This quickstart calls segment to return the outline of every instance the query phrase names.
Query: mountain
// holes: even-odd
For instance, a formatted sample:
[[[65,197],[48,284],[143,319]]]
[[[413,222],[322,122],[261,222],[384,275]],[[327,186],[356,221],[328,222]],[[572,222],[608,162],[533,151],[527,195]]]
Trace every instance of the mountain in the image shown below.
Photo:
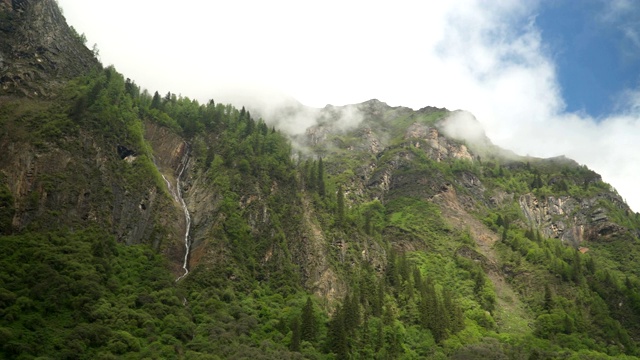
[[[636,358],[640,353],[639,215],[632,212],[619,194],[594,172],[565,157],[546,159],[520,156],[493,145],[471,113],[427,106],[417,111],[372,100],[359,104],[312,109],[297,104],[263,113],[209,101],[205,104],[173,94],[151,94],[110,67],[102,67],[77,33],[67,26],[54,0],[0,1],[0,80],[0,312],[0,358],[97,358],[276,359],[328,358],[581,359]]]

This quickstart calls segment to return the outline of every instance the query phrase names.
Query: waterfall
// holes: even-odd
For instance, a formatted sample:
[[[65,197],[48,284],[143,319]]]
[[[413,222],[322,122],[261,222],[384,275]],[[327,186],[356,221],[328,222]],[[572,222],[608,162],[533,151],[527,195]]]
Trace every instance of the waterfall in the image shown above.
[[[188,148],[185,142],[185,153],[181,162],[176,180],[176,186],[177,190],[175,191],[174,196],[182,206],[185,218],[186,228],[184,237],[185,247],[185,254],[183,264],[184,274],[177,278],[176,282],[180,280],[186,276],[189,272],[187,265],[188,265],[188,257],[190,253],[190,245],[189,236],[191,224],[191,218],[186,204],[182,195],[181,179],[184,172],[187,166],[189,158],[188,157]]]
[[[189,161],[188,153],[189,153],[188,145],[185,141],[184,145],[185,151],[180,163],[176,171],[177,175],[175,189],[169,180],[161,173],[155,160],[152,156],[152,159],[154,164],[160,173],[166,184],[169,192],[176,202],[178,202],[182,207],[185,218],[186,226],[184,238],[185,246],[185,254],[182,268],[184,269],[184,273],[176,279],[176,282],[182,279],[189,273],[188,266],[188,259],[190,252],[190,243],[189,238],[191,223],[191,218],[185,201],[182,195],[181,179]]]

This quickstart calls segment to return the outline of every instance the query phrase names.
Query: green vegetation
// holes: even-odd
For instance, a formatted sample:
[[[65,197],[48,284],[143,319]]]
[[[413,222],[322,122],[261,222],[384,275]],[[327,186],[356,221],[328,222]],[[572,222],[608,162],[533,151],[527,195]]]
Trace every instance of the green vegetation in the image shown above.
[[[206,104],[173,94],[148,93],[110,67],[70,82],[58,99],[47,102],[13,98],[0,108],[0,138],[24,145],[25,152],[71,154],[68,168],[49,168],[29,176],[29,187],[20,194],[4,172],[0,176],[0,349],[0,358],[50,358],[347,359],[489,358],[493,359],[628,358],[640,355],[636,339],[640,338],[640,249],[637,236],[640,221],[593,171],[563,159],[532,159],[506,160],[489,152],[481,159],[434,158],[425,139],[405,139],[405,129],[415,123],[433,126],[448,113],[443,110],[416,112],[401,107],[366,110],[362,126],[386,137],[385,148],[374,155],[362,144],[362,128],[328,136],[329,147],[316,143],[308,155],[294,158],[288,138],[246,110],[210,101]],[[168,259],[166,210],[172,201],[154,161],[154,150],[145,138],[145,121],[184,138],[190,145],[189,186],[200,187],[211,214],[197,214],[201,247],[188,276],[176,283]],[[540,201],[560,198],[578,204],[570,218],[558,212],[548,215],[558,222],[581,217],[615,223],[625,231],[610,227],[605,241],[593,234],[585,234],[586,254],[552,237],[523,214],[519,197],[529,194]],[[145,217],[124,211],[132,207],[142,211],[155,195],[158,206]],[[138,221],[153,224],[135,241],[129,241]],[[119,155],[117,147],[122,145],[134,155]]]

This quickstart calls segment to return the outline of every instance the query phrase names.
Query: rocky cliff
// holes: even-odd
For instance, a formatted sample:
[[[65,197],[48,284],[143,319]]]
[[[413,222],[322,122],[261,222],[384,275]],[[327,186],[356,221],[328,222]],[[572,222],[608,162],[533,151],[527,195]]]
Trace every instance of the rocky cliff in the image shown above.
[[[608,215],[608,210],[602,206],[602,202],[607,201],[623,211],[630,211],[618,194],[606,193],[578,200],[570,196],[562,196],[558,197],[550,196],[539,199],[534,195],[530,193],[520,196],[519,203],[525,217],[530,225],[542,231],[545,236],[559,239],[571,246],[578,247],[586,240],[591,241],[605,241],[628,234],[630,230],[611,221]]]
[[[100,68],[100,64],[95,58],[93,53],[79,40],[79,36],[67,25],[55,0],[1,0],[0,5],[0,95],[20,95],[35,98],[51,97],[67,80]]]

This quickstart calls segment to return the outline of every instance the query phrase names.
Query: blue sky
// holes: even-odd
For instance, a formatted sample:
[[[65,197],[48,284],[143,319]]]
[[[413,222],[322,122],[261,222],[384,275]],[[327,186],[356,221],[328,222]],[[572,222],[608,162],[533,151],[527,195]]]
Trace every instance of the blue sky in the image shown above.
[[[540,29],[542,37],[557,67],[558,80],[569,112],[584,112],[596,118],[602,118],[618,110],[621,105],[619,101],[625,91],[635,89],[640,85],[640,4],[619,2],[619,9],[612,2],[589,0],[579,1],[562,0],[542,2],[534,22]]]
[[[179,5],[169,0],[112,0],[107,7],[102,2],[81,0],[57,0],[70,24],[87,37],[89,48],[96,42],[104,65],[111,65],[147,90],[180,94],[203,101],[230,102],[238,106],[259,107],[266,113],[286,103],[290,96],[311,107],[359,103],[374,98],[395,106],[405,106],[417,109],[428,106],[467,110],[476,116],[494,143],[522,155],[545,157],[565,155],[599,172],[608,183],[612,184],[635,211],[640,211],[640,23],[640,6],[636,0],[461,0],[433,1],[330,0],[316,1],[280,0],[246,0],[224,1],[184,0]],[[311,124],[312,118],[300,117],[279,123],[283,130],[298,134]]]

